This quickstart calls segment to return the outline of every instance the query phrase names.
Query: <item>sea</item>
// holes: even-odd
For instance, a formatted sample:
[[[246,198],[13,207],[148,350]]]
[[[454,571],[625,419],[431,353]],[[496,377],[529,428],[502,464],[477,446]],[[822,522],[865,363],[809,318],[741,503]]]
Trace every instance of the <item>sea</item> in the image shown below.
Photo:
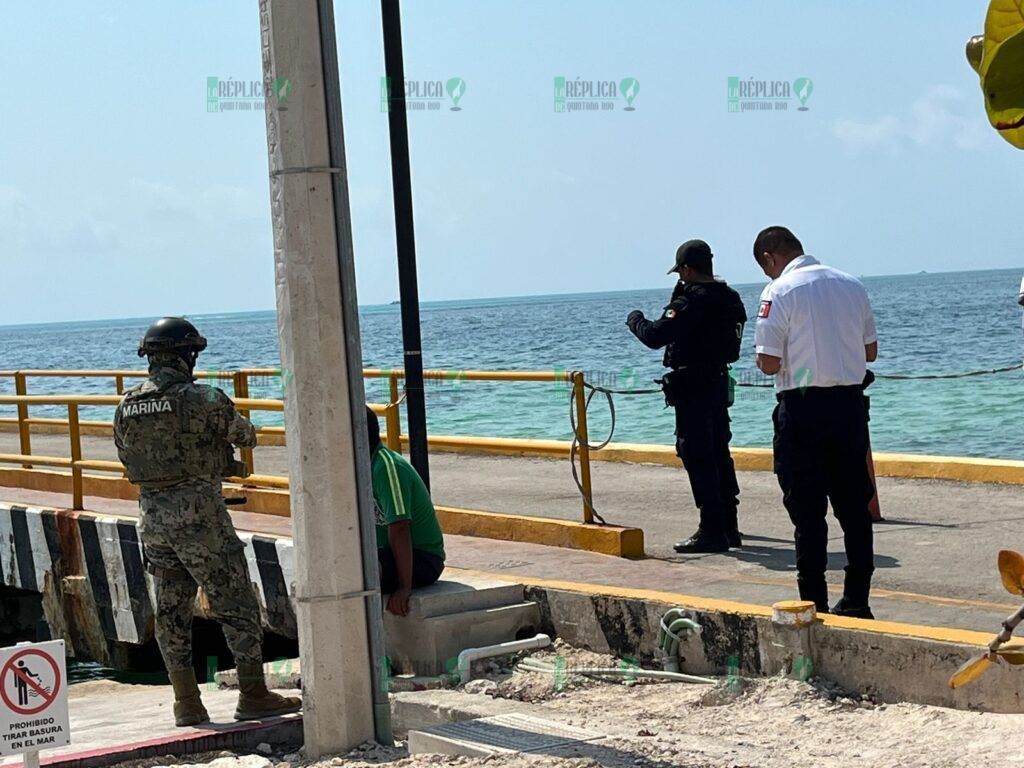
[[[432,434],[570,439],[569,390],[565,384],[474,382],[459,377],[463,370],[581,370],[594,385],[619,390],[648,390],[662,372],[661,353],[642,347],[624,325],[628,311],[638,308],[656,318],[672,292],[670,284],[660,289],[423,303],[421,308],[424,366],[452,371],[451,377],[426,383],[428,429]],[[875,308],[880,343],[879,359],[872,367],[877,374],[945,374],[1006,367],[1020,362],[1024,353],[1020,307],[1016,303],[1021,274],[1017,269],[862,278]],[[872,445],[876,451],[1024,459],[1024,375],[1019,371],[954,379],[880,380],[870,388]],[[135,349],[151,318],[0,327],[0,369],[141,369]],[[271,311],[190,316],[210,342],[198,365],[203,371],[280,366],[276,315]],[[755,371],[752,322],[746,327],[741,360],[733,368],[739,386],[732,413],[733,446],[769,447],[771,443],[771,413],[776,401],[769,380]],[[673,443],[673,417],[659,394],[614,395],[615,441],[664,444]],[[360,314],[364,367],[402,368],[400,309],[398,305],[362,306]],[[111,379],[31,379],[29,393],[114,393]],[[591,443],[605,439],[612,425],[608,402],[600,395],[591,402],[589,417]],[[281,397],[283,382],[275,375],[252,381],[252,397]],[[736,285],[753,319],[763,284]],[[386,382],[366,380],[366,397],[369,402],[387,402]],[[83,409],[83,418],[110,419],[112,408]],[[280,423],[281,414],[261,413],[255,419],[262,424]],[[64,409],[33,407],[35,416],[60,415]],[[0,392],[13,394],[13,380],[0,376]],[[14,408],[0,406],[0,416],[15,416]]]

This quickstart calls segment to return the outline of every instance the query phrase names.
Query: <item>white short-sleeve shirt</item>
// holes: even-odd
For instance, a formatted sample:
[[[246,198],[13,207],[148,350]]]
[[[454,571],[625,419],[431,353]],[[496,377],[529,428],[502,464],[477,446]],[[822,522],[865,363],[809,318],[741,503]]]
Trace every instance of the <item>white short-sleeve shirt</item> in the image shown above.
[[[823,265],[811,256],[803,255],[790,262],[779,277],[770,283],[762,293],[755,329],[756,352],[781,358],[781,366],[775,384],[778,391],[809,387],[830,387],[862,384],[866,371],[865,346],[878,340],[870,301],[861,282],[851,275]]]

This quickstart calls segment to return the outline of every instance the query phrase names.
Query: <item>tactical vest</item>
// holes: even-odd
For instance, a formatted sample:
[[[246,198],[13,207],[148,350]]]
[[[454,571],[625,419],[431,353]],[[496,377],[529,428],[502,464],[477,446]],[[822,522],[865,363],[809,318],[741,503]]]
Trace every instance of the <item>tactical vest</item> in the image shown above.
[[[667,345],[664,357],[664,366],[675,369],[702,366],[723,367],[739,360],[743,330],[747,319],[745,309],[739,296],[734,290],[722,284],[709,287],[705,284],[688,285],[672,298],[684,296],[689,304],[685,312],[693,312],[698,318],[684,338],[674,340]]]
[[[150,381],[126,393],[117,412],[116,425],[123,447],[120,453],[130,481],[140,485],[164,486],[192,478],[219,478],[232,475],[236,465],[232,446],[225,441],[223,427],[213,418],[215,411],[203,393],[206,389],[184,382],[172,384],[161,390]]]

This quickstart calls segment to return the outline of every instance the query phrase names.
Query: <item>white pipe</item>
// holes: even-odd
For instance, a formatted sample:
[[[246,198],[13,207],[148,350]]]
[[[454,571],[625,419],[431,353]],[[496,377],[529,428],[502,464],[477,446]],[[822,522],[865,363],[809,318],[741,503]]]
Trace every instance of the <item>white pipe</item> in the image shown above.
[[[716,684],[716,679],[660,670],[647,670],[631,667],[608,668],[574,667],[568,667],[560,669],[546,662],[528,658],[519,663],[520,668],[526,671],[552,674],[558,672],[578,674],[589,676],[593,675],[602,676],[616,676],[628,678],[641,677],[699,684]]]
[[[538,634],[531,638],[482,647],[465,649],[458,655],[457,666],[460,683],[465,683],[471,680],[471,671],[472,663],[480,659],[510,654],[520,651],[543,648],[551,645],[551,638],[545,634]]]

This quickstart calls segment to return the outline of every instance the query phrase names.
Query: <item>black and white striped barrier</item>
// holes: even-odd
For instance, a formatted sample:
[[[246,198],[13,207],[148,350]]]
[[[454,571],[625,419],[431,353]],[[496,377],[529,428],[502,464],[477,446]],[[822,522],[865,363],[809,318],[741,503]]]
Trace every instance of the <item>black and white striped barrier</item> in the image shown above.
[[[104,641],[143,644],[153,637],[153,602],[152,581],[144,571],[141,546],[135,519],[64,511],[0,502],[0,585],[44,595],[44,612],[52,635],[73,642],[76,635],[90,632],[85,625],[96,624]],[[265,629],[293,639],[297,634],[292,601],[294,576],[294,551],[291,539],[241,533],[251,581],[256,592]],[[97,622],[84,621],[81,612],[90,606]],[[81,583],[82,587],[73,589],[70,580]],[[65,600],[65,593],[76,595],[74,600]]]

